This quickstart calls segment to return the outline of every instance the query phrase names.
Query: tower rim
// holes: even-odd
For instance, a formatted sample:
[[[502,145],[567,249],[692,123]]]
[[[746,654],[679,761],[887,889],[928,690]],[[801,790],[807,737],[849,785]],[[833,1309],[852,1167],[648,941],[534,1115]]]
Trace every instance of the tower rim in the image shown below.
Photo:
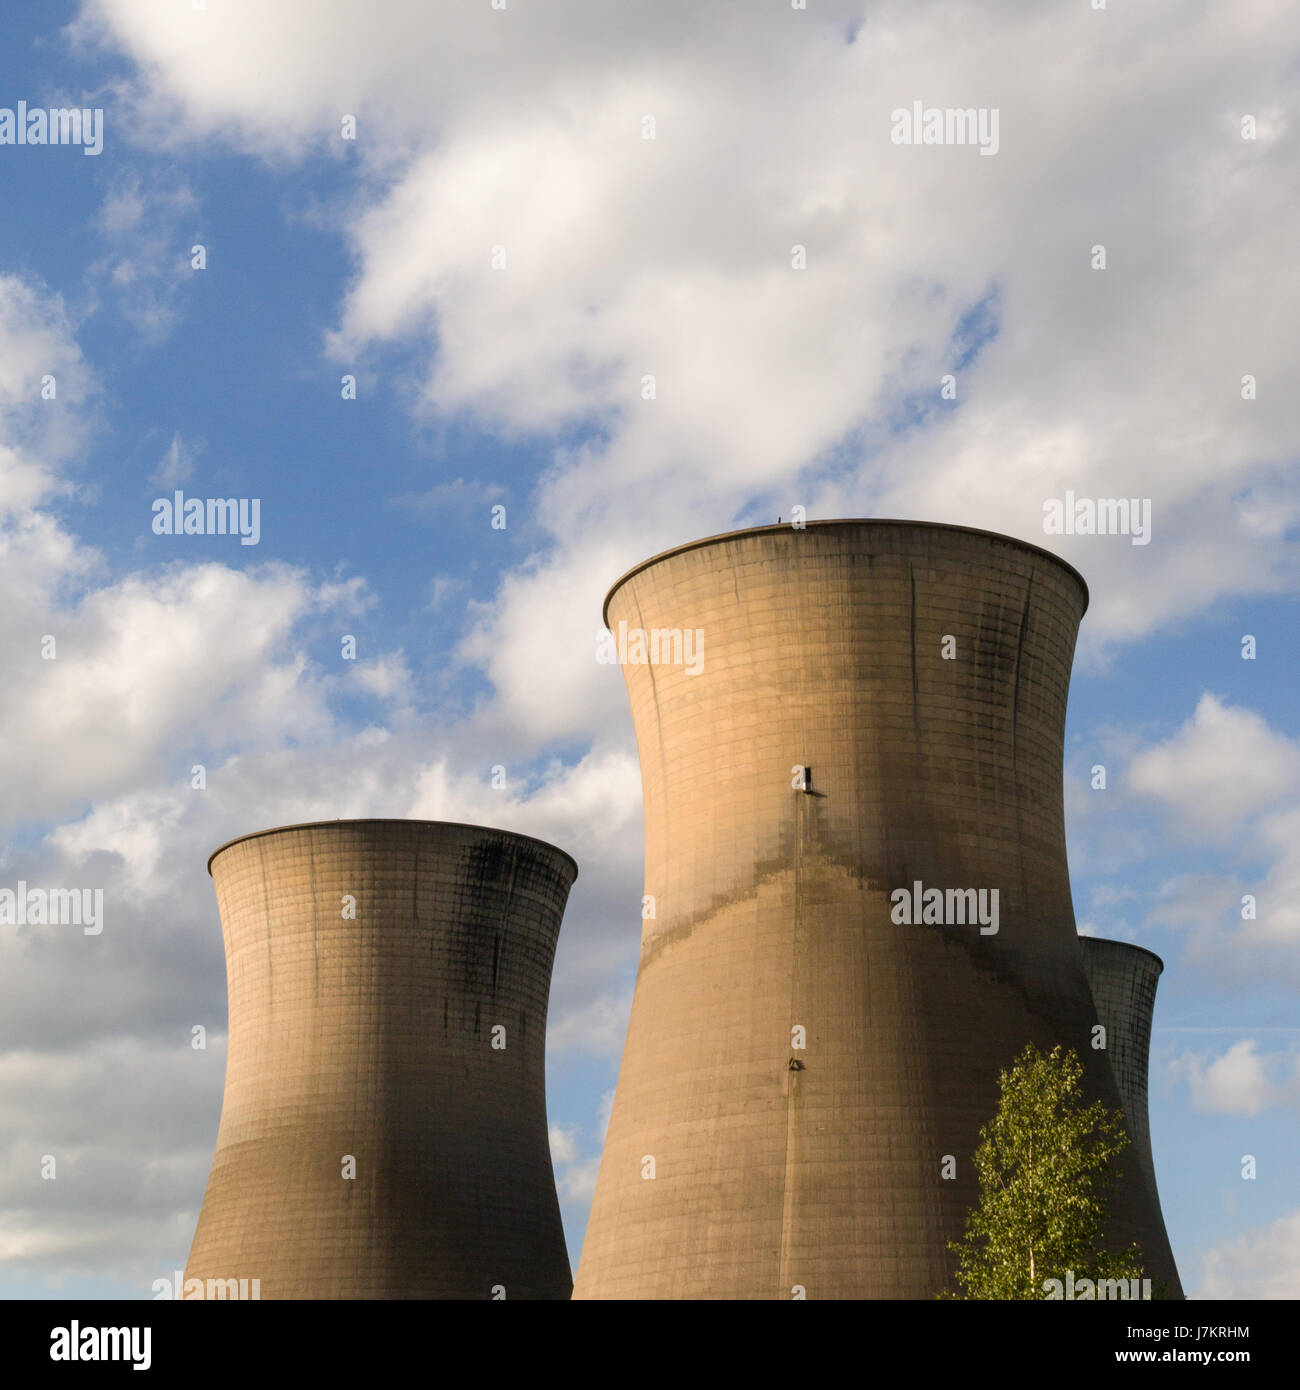
[[[356,827],[372,825],[398,825],[429,828],[433,827],[476,831],[533,843],[564,859],[572,868],[575,882],[581,871],[574,857],[550,842],[528,834],[475,823],[396,817],[353,817],[299,822],[269,827],[237,836],[221,844],[207,858],[207,871],[212,877],[212,863],[221,854],[241,842],[286,832],[331,827]]]
[[[1157,974],[1162,974],[1165,964],[1162,957],[1149,948],[1135,943],[1115,938],[1111,938],[1088,934],[1078,933],[1080,941],[1093,940],[1109,946],[1116,946],[1143,953],[1153,958],[1158,967]]]
[[[1051,560],[1067,571],[1079,584],[1083,598],[1083,613],[1088,610],[1090,595],[1087,583],[1078,569],[1055,553],[1043,547],[1008,534],[961,524],[902,518],[830,518],[806,521],[803,530],[853,526],[904,527],[961,533],[989,538],[1007,543]],[[640,562],[621,575],[608,590],[602,606],[602,622],[609,628],[608,610],[610,603],[618,589],[642,571],[670,557],[693,550],[745,537],[779,532],[792,534],[795,528],[788,524],[778,523],[720,533],[671,547]]]

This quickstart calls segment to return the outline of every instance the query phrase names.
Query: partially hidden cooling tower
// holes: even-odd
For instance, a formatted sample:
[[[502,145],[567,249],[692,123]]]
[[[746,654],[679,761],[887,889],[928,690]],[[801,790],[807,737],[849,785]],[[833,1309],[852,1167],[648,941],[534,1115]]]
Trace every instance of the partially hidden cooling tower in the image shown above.
[[[1079,938],[1099,1024],[1105,1028],[1106,1052],[1118,1087],[1132,1147],[1122,1159],[1130,1180],[1145,1185],[1147,1199],[1159,1214],[1159,1200],[1150,1137],[1148,1095],[1149,1050],[1157,984],[1164,967],[1161,958],[1145,948],[1117,940],[1085,936]]]

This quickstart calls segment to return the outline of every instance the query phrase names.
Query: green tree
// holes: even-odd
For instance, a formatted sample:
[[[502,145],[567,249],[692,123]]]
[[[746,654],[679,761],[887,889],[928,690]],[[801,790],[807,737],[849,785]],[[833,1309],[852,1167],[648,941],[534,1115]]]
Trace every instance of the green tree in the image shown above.
[[[1104,1250],[1101,1245],[1110,1188],[1117,1174],[1112,1161],[1129,1143],[1121,1112],[1110,1112],[1099,1102],[1086,1106],[1081,1084],[1084,1069],[1076,1052],[1057,1046],[1046,1056],[1031,1043],[1000,1077],[1001,1098],[996,1115],[982,1129],[974,1160],[981,1191],[980,1203],[970,1212],[963,1240],[948,1243],[958,1260],[956,1279],[962,1291],[941,1293],[940,1298],[1022,1300],[1044,1298],[1044,1280],[1065,1278],[1069,1269],[1077,1280],[1141,1278],[1141,1254],[1136,1244],[1121,1253]]]

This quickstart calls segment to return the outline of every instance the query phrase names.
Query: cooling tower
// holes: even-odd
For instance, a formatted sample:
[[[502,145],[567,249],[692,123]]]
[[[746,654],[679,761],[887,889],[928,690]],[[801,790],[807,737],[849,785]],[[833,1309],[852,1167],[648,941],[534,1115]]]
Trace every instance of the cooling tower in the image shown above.
[[[571,1281],[549,1150],[544,1087],[544,1052],[549,984],[558,929],[577,866],[565,853],[532,838],[476,826],[404,820],[346,820],[285,827],[233,840],[210,858],[228,959],[229,1035],[225,1093],[214,1160],[186,1271],[186,1282],[258,1278],[261,1298],[567,1299]]]
[[[605,604],[609,659],[622,663],[640,752],[646,836],[643,938],[629,1030],[574,1293],[579,1298],[931,1298],[953,1282],[948,1240],[960,1236],[979,1193],[971,1156],[999,1101],[998,1075],[1029,1042],[1077,1048],[1090,1096],[1121,1107],[1109,1062],[1090,1047],[1094,1009],[1072,911],[1063,826],[1063,736],[1072,653],[1088,591],[1071,566],[1031,544],[963,527],[887,521],[838,521],[740,531],[677,548],[641,564],[616,583]],[[1111,1238],[1141,1241],[1150,1276],[1178,1283],[1159,1213],[1140,1185],[1123,1184],[1112,1205]],[[930,921],[934,890],[940,890],[941,921]]]
[[[1098,1022],[1106,1028],[1106,1049],[1118,1087],[1132,1145],[1130,1168],[1135,1170],[1130,1179],[1145,1184],[1145,1195],[1158,1215],[1160,1208],[1150,1140],[1148,1102],[1148,1065],[1150,1038],[1157,985],[1164,962],[1147,949],[1119,941],[1086,936],[1080,938]]]

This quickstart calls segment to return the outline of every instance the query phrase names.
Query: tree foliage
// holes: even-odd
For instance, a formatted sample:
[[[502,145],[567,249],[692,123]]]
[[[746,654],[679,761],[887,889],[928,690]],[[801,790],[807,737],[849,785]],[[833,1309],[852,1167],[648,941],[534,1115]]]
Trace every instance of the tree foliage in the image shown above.
[[[1141,1278],[1141,1254],[1136,1244],[1121,1252],[1106,1251],[1102,1244],[1107,1204],[1116,1172],[1113,1159],[1129,1144],[1122,1113],[1109,1111],[1099,1102],[1087,1106],[1082,1088],[1083,1066],[1076,1052],[1058,1046],[1046,1055],[1031,1043],[1000,1077],[1001,1098],[996,1115],[983,1127],[974,1158],[982,1199],[969,1215],[964,1238],[948,1244],[958,1261],[956,1277],[961,1292],[945,1292],[939,1297],[969,1299],[1043,1299],[1045,1279],[1065,1280],[1068,1269],[1076,1280]]]

